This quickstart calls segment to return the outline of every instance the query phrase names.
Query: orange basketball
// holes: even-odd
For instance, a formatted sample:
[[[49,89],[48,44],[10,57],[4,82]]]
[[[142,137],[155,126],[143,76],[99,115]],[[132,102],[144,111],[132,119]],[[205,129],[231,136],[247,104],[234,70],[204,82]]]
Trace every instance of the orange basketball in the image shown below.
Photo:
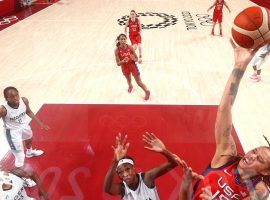
[[[232,29],[232,36],[235,42],[240,46],[244,48],[251,48],[253,49],[259,46],[270,42],[270,12],[266,8],[255,6],[244,9],[243,11],[242,11],[235,17]]]

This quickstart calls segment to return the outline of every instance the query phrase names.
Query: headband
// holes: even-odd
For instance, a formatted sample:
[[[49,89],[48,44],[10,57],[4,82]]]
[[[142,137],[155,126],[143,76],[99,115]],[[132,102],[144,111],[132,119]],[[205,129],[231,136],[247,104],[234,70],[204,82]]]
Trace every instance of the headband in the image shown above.
[[[121,165],[125,163],[130,163],[128,164],[134,165],[134,164],[133,160],[132,160],[128,158],[124,158],[124,159],[119,160],[117,166],[117,168]]]

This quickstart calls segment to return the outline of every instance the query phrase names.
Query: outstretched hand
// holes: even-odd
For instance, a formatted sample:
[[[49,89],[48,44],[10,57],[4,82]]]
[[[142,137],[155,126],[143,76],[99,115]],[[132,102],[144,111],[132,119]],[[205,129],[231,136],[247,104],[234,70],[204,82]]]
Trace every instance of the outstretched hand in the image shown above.
[[[41,126],[40,124],[41,129],[50,130],[50,127],[48,125],[41,123]]]
[[[231,38],[230,40],[231,46],[233,47],[234,51],[235,67],[241,68],[245,70],[247,66],[253,57],[255,53],[258,49],[257,47],[255,50],[242,48],[243,47],[237,47],[233,40]]]
[[[151,133],[145,132],[147,133],[143,134],[143,141],[150,146],[144,146],[144,148],[145,148],[152,151],[157,152],[161,152],[166,149],[166,148],[162,141],[153,134],[155,133]]]
[[[116,137],[116,144],[115,148],[113,145],[112,147],[114,151],[114,159],[115,157],[116,161],[118,161],[124,157],[126,156],[128,148],[129,148],[130,143],[126,143],[127,139],[127,135],[125,135],[123,140],[121,144],[121,133],[119,133]]]

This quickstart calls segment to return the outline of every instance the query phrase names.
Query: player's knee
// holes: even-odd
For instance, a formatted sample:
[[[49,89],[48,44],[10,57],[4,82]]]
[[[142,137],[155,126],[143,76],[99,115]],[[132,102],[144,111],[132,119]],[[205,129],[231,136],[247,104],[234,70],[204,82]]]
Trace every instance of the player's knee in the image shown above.
[[[17,151],[19,152],[14,153],[15,159],[15,167],[23,167],[25,158],[25,155],[23,149],[22,151]]]

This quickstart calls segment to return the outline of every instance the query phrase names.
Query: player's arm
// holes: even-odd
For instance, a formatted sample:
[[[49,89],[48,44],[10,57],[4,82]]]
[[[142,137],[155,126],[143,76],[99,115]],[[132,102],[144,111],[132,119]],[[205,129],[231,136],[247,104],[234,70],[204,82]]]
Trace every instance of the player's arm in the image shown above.
[[[131,50],[132,56],[133,57],[131,57],[134,62],[137,62],[138,61],[138,57],[134,49],[130,44],[129,46]]]
[[[15,175],[22,178],[27,178],[27,179],[29,178],[33,180],[37,185],[40,198],[41,197],[43,197],[43,199],[48,200],[48,195],[47,193],[43,187],[42,183],[39,177],[35,172],[31,171],[26,171],[20,168],[17,168],[10,171],[10,172]]]
[[[139,29],[139,33],[141,36],[142,31],[142,27],[140,19],[138,18]]]
[[[182,181],[180,186],[179,195],[179,200],[191,200],[192,198],[193,191],[192,186],[192,182],[195,180],[200,180],[205,178],[203,176],[196,173],[192,171],[192,168],[187,166],[186,162],[182,160],[180,164],[182,166],[183,172]],[[209,200],[211,196],[206,196],[208,197]],[[204,200],[208,198],[203,198],[202,198]],[[207,191],[208,193],[208,190]]]
[[[104,190],[105,192],[113,195],[117,195],[121,194],[121,187],[122,189],[121,183],[115,183],[114,181],[114,177],[116,170],[119,159],[120,160],[124,157],[126,156],[130,143],[125,141],[127,141],[127,135],[124,136],[123,141],[121,138],[121,133],[119,133],[116,137],[116,145],[114,146],[112,146],[114,153],[114,157],[109,169],[105,177],[104,184]]]
[[[208,12],[215,6],[217,0],[215,0],[213,4],[207,9],[207,13]]]
[[[129,25],[129,20],[126,21],[128,22],[126,22],[124,30],[126,35],[127,35],[127,28]]]
[[[231,11],[229,7],[225,1],[224,2],[224,5],[228,10],[230,13]]]
[[[128,59],[124,58],[124,59],[120,61],[118,48],[116,48],[115,51],[115,57],[117,65],[120,66],[126,62],[127,62]]]
[[[7,113],[5,107],[4,106],[0,106],[0,118],[4,117],[6,114]]]
[[[49,126],[44,124],[42,121],[37,118],[30,108],[28,99],[24,97],[22,97],[22,99],[26,106],[26,114],[32,119],[38,123],[38,124],[42,129],[49,130],[50,128]]]
[[[232,128],[232,109],[238,90],[240,83],[248,64],[252,58],[254,53],[249,50],[238,47],[238,49],[231,39],[230,42],[234,49],[234,54],[235,60],[234,69],[230,75],[224,90],[219,107],[218,108],[215,125],[215,131],[216,151],[211,163],[212,167],[218,167],[228,162],[230,158],[229,156],[220,156],[223,155],[237,155],[237,152],[235,142],[231,134]]]
[[[114,158],[107,173],[105,177],[104,184],[104,191],[112,195],[117,195],[121,193],[121,184],[119,183],[115,183],[114,180],[114,176],[115,174],[118,161]]]
[[[159,177],[168,172],[172,169],[178,165],[178,163],[176,162],[174,154],[173,154],[168,150],[166,148],[162,141],[158,138],[152,133],[147,133],[147,131],[145,135],[143,135],[143,141],[150,146],[145,146],[145,148],[151,151],[156,152],[161,154],[167,158],[167,162],[164,163],[160,165],[145,172],[144,181],[147,186],[152,187],[154,183],[154,180]]]

